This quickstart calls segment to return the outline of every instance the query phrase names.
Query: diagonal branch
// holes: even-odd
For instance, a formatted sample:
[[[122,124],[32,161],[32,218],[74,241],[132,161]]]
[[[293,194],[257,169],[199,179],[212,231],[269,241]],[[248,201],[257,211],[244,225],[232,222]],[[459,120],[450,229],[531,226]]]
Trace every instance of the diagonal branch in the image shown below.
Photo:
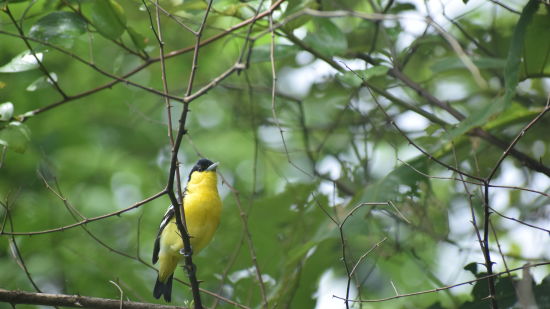
[[[118,211],[95,217],[87,218],[75,223],[56,228],[49,229],[45,230],[28,232],[12,232],[0,231],[0,235],[28,235],[26,236],[45,234],[56,232],[63,231],[82,225],[92,222],[101,220],[109,217],[118,216],[123,213],[130,211],[158,198],[162,196],[168,192],[165,190],[163,190],[147,198],[128,207]]]

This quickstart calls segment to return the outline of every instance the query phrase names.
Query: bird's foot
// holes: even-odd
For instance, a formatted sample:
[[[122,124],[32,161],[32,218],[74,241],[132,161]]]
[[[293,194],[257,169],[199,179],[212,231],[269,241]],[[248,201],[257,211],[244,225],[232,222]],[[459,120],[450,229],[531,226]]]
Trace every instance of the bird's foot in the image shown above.
[[[181,254],[185,257],[189,257],[192,256],[193,252],[192,248],[191,247],[189,251],[184,250],[186,249],[182,249],[178,252]]]

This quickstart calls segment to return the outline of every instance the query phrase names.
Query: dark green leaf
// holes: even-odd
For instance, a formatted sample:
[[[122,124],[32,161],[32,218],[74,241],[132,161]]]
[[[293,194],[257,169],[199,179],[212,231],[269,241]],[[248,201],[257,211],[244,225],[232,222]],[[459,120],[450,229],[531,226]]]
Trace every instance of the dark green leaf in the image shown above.
[[[535,298],[539,308],[550,308],[550,275],[547,275],[542,281],[539,285],[535,286],[533,290],[534,290]]]
[[[56,45],[60,45],[66,48],[73,47],[74,39],[86,32],[86,23],[80,16],[71,12],[60,11],[51,13],[40,19],[30,28],[29,36],[38,40],[50,43]]]
[[[473,263],[467,264],[464,268],[464,270],[466,270],[470,271],[473,275],[477,277],[478,267],[478,263],[474,262],[471,262]]]
[[[541,74],[545,72],[550,72],[550,68],[548,65],[550,62],[550,39],[541,39],[541,34],[550,32],[550,7],[546,7],[540,11],[544,14],[536,14],[527,28],[525,36],[524,57],[526,74]]]
[[[407,3],[398,3],[392,6],[390,10],[391,13],[399,13],[405,11],[412,11],[416,10],[416,6],[412,3],[411,3],[405,2]]]
[[[123,8],[115,0],[95,0],[97,1],[92,1],[88,8],[89,12],[91,15],[91,21],[93,25],[99,32],[101,34],[107,38],[115,40],[119,38],[124,32],[126,28],[126,17]]]
[[[444,309],[444,308],[439,301],[438,302],[433,304],[426,308],[429,309]]]
[[[316,19],[313,23],[315,27],[315,30],[309,33],[304,40],[305,43],[326,56],[332,56],[343,53],[346,51],[348,45],[344,33],[333,23],[327,19]]]
[[[498,277],[494,279],[495,281],[496,298],[498,302],[498,304],[504,308],[510,308],[517,302],[516,291],[514,285],[513,278],[509,277]],[[472,295],[474,299],[472,303],[467,303],[460,308],[468,309],[473,308],[482,308],[488,306],[488,295],[489,297],[488,278],[483,280],[477,281],[472,291]],[[479,273],[479,277],[487,275],[486,273]],[[483,303],[486,306],[478,306]]]
[[[504,107],[508,107],[516,91],[516,89],[519,79],[519,72],[524,41],[527,27],[531,21],[539,6],[539,1],[535,0],[530,0],[526,5],[523,10],[516,26],[511,40],[504,73],[505,81],[505,93],[503,99],[503,101],[498,103],[504,105]]]

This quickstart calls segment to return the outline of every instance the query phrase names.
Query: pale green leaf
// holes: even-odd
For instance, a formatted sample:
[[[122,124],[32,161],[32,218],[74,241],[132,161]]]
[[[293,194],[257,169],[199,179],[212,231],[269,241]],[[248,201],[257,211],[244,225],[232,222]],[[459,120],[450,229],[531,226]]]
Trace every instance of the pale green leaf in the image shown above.
[[[12,103],[10,102],[6,102],[1,104],[0,105],[0,121],[6,121],[10,119],[11,119],[12,115],[13,115],[14,107]]]
[[[45,76],[41,76],[30,84],[31,85],[27,86],[26,90],[30,92],[49,87],[53,84],[51,80],[49,80],[49,78]],[[56,73],[50,72],[50,75],[52,79],[56,82],[57,82],[58,78]]]
[[[43,58],[43,53],[35,53],[36,57],[28,50],[27,50],[12,58],[10,62],[0,67],[0,72],[5,73],[11,73],[22,72],[26,71],[33,70],[39,67],[38,62],[36,58],[38,58],[41,62]]]

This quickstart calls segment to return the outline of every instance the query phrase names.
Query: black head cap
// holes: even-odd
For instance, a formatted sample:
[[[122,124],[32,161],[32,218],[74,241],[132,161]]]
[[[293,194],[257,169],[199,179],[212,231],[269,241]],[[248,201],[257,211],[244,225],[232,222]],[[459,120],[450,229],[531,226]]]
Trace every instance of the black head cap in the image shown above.
[[[190,178],[192,173],[196,171],[201,172],[205,171],[210,167],[215,164],[218,165],[207,159],[203,158],[199,160],[198,160],[196,164],[194,166],[189,175],[189,180]]]

